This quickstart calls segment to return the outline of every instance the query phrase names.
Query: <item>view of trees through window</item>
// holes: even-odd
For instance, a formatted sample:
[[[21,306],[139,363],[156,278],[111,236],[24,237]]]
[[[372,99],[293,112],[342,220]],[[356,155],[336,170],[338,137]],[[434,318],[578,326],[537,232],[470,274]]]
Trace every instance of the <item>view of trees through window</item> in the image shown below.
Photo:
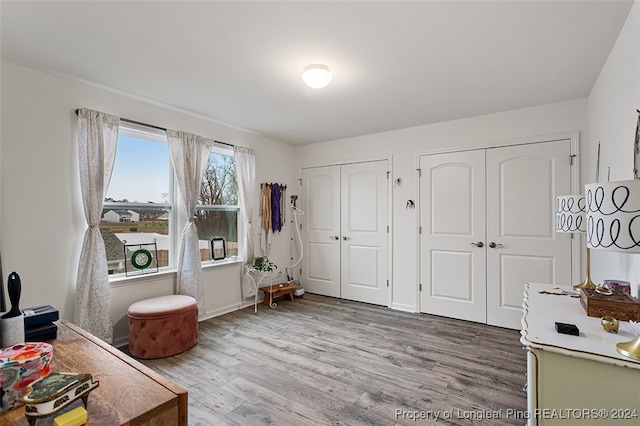
[[[215,237],[221,237],[225,239],[227,248],[227,256],[234,256],[238,254],[238,210],[237,206],[238,202],[237,180],[234,160],[233,156],[224,154],[215,151],[211,153],[204,175],[199,197],[199,205],[196,211],[195,222],[198,230],[199,240],[208,241]],[[201,255],[204,260],[210,258],[209,245],[206,250],[201,247]]]
[[[112,176],[104,203],[102,219],[99,226],[105,243],[109,273],[114,274],[136,271],[131,262],[131,255],[138,249],[143,248],[151,251],[154,258],[150,268],[171,266],[172,223],[175,213],[172,172],[168,146],[165,135],[148,135],[121,127]],[[227,155],[217,149],[210,156],[201,188],[195,220],[200,240],[201,260],[206,261],[211,260],[210,241],[212,237],[223,237],[227,243],[227,256],[238,255],[238,195],[233,155]],[[176,240],[180,237],[182,229],[177,229]]]

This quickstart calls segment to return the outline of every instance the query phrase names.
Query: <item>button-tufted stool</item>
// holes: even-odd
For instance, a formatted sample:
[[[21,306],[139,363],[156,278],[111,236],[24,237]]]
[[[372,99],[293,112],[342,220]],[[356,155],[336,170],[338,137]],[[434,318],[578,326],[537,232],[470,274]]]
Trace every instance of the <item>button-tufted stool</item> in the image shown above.
[[[129,326],[129,352],[135,357],[145,359],[159,358],[171,356],[187,350],[194,346],[197,342],[198,336],[198,310],[196,301],[193,297],[182,295],[168,295],[142,300],[133,304],[128,308]]]

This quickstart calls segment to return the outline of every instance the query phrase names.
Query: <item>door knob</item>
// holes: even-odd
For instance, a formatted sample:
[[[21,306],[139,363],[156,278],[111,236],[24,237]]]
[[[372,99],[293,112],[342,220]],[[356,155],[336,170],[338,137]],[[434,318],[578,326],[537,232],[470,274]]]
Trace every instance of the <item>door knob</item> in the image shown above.
[[[491,248],[497,248],[504,247],[504,245],[499,243],[491,242],[489,244],[490,249]]]
[[[339,237],[337,236],[329,236],[329,239],[334,240],[339,240]]]
[[[485,244],[481,241],[480,241],[476,243],[475,242],[469,243],[472,245],[474,245],[480,248],[482,248],[484,245]]]
[[[343,236],[342,239],[344,241],[351,239],[350,238],[346,236]]]

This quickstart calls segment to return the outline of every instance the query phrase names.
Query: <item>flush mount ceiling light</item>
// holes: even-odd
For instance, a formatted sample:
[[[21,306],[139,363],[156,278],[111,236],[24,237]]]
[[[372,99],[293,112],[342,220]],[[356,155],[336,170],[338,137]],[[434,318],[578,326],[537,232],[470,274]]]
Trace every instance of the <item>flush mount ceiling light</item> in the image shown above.
[[[313,88],[322,88],[328,85],[332,78],[332,74],[327,66],[319,64],[315,64],[305,67],[304,69],[302,77],[305,83],[309,86]]]

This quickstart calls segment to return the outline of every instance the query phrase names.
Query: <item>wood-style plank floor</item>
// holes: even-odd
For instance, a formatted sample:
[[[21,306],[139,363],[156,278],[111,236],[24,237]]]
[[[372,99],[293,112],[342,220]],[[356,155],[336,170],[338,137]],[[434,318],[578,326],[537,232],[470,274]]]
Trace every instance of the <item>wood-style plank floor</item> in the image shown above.
[[[526,395],[523,389],[526,379],[526,355],[519,342],[520,332],[435,316],[399,312],[382,307],[309,294],[294,301],[281,300],[275,310],[261,304],[256,315],[251,307],[199,323],[199,343],[189,351],[169,358],[143,361],[146,365],[187,389],[189,393],[189,425],[330,425],[524,425],[522,416],[526,409]]]

